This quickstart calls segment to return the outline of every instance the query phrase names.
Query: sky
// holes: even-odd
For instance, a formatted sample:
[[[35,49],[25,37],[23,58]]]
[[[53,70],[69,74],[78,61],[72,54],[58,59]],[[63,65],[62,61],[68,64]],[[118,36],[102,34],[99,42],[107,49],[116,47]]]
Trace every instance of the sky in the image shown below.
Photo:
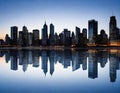
[[[108,35],[109,31],[109,24],[110,16],[114,15],[115,17],[116,15],[117,22],[117,26],[120,27],[120,0],[0,0],[0,38],[4,38],[5,34],[9,34],[10,36],[10,27],[13,26],[18,26],[19,30],[20,31],[21,31],[23,26],[26,25],[30,33],[34,29],[39,29],[41,33],[41,30],[45,21],[49,27],[50,23],[53,23],[55,27],[55,32],[59,33],[63,31],[64,28],[68,28],[71,31],[75,31],[75,26],[77,26],[81,28],[81,30],[84,28],[88,28],[88,20],[94,19],[98,21],[98,30],[104,29]]]

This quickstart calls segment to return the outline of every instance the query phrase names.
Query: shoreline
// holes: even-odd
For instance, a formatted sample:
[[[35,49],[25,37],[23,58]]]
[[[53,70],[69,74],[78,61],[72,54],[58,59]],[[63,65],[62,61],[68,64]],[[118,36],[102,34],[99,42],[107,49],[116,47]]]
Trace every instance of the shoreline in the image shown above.
[[[120,46],[92,46],[78,47],[73,47],[59,46],[40,46],[36,47],[32,46],[28,47],[20,47],[14,46],[12,47],[0,47],[0,50],[64,50],[68,49],[75,50],[82,50],[86,49],[84,50],[95,49],[120,49]]]

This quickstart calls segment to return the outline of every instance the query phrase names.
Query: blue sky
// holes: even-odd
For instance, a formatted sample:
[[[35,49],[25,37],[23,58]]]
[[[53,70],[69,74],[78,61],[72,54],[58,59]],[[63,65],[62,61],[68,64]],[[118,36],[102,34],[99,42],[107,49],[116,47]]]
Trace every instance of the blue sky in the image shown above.
[[[82,29],[83,28],[88,28],[88,20],[95,19],[98,21],[99,26],[99,30],[104,29],[108,34],[109,30],[109,20],[111,15],[115,15],[117,19],[118,27],[120,27],[120,0],[0,0],[0,38],[4,38],[3,37],[7,32],[9,35],[10,31],[10,27],[15,25],[19,27],[19,30],[22,30],[22,26],[25,25],[27,26],[29,31],[31,32],[34,29],[39,29],[41,32],[41,29],[45,21],[46,21],[48,25],[52,22],[55,26],[55,31],[59,33],[63,31],[64,28],[68,28],[69,30],[74,31],[76,25]]]

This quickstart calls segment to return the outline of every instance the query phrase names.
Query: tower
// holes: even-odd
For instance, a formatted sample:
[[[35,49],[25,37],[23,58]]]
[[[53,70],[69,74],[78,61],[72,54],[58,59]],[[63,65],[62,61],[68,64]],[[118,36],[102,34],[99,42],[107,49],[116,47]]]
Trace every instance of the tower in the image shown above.
[[[42,37],[41,35],[42,39],[42,42],[41,42],[43,46],[46,46],[47,45],[48,37],[48,27],[46,23],[45,21],[45,23],[42,30]]]
[[[88,23],[88,30],[89,36],[88,34],[89,38],[88,36],[89,40],[89,46],[95,46],[96,44],[97,35],[98,31],[98,22],[95,20],[89,20]]]
[[[109,45],[112,46],[117,46],[118,40],[119,31],[118,33],[117,30],[117,26],[116,17],[115,16],[111,16],[110,18],[109,27]]]
[[[28,46],[28,31],[26,26],[23,26],[23,44],[24,46]]]
[[[33,29],[33,45],[38,46],[39,46],[39,30],[35,29],[34,31]]]
[[[18,27],[17,26],[13,26],[12,28],[11,26],[11,37],[12,43],[11,41],[12,45],[16,45],[17,43],[17,39],[18,31]]]
[[[50,45],[55,45],[55,41],[54,32],[54,26],[51,22],[50,26],[50,30],[49,41]]]

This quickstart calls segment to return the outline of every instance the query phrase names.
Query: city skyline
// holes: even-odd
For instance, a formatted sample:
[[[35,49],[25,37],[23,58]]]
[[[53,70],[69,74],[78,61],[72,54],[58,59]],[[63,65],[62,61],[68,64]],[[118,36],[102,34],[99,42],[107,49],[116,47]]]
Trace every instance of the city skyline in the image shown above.
[[[44,46],[55,46],[53,47],[60,46],[58,47],[66,46],[70,48],[81,47],[87,47],[85,48],[92,46],[120,46],[120,28],[118,27],[117,26],[117,21],[116,16],[110,16],[109,27],[109,33],[108,35],[104,29],[101,29],[100,31],[100,35],[98,32],[98,21],[94,19],[90,20],[88,20],[88,31],[87,28],[85,28],[82,29],[76,26],[74,31],[69,30],[68,28],[64,28],[62,32],[60,33],[55,32],[55,28],[54,24],[47,25],[46,21],[41,29],[41,31],[38,29],[33,29],[32,32],[29,32],[28,28],[25,26],[23,26],[22,30],[18,30],[18,27],[16,26],[12,26],[10,30],[10,37],[7,33],[5,36],[5,40],[1,39],[0,38],[0,43],[1,47],[9,47],[7,46],[14,47],[29,47],[33,46],[37,47]]]
[[[5,34],[8,33],[9,33],[9,28],[12,24],[13,26],[15,25],[19,27],[20,28],[22,28],[23,24],[27,26],[29,31],[31,32],[32,30],[36,28],[40,30],[40,29],[45,21],[49,24],[51,23],[51,22],[55,24],[55,30],[58,34],[59,33],[64,29],[62,28],[67,28],[71,30],[72,32],[75,28],[75,26],[77,26],[81,28],[88,28],[87,22],[89,21],[87,20],[93,19],[97,20],[99,22],[98,33],[100,33],[100,29],[104,29],[107,33],[108,35],[109,31],[109,24],[108,26],[109,20],[109,16],[115,15],[117,19],[118,25],[116,26],[120,27],[119,9],[120,9],[119,3],[120,1],[118,0],[69,0],[69,2],[66,0],[24,0],[15,1],[17,0],[1,0],[0,3],[0,10],[1,14],[0,18],[1,22],[0,29],[0,34],[1,32],[0,38],[4,38]],[[98,6],[99,4],[99,8]]]

